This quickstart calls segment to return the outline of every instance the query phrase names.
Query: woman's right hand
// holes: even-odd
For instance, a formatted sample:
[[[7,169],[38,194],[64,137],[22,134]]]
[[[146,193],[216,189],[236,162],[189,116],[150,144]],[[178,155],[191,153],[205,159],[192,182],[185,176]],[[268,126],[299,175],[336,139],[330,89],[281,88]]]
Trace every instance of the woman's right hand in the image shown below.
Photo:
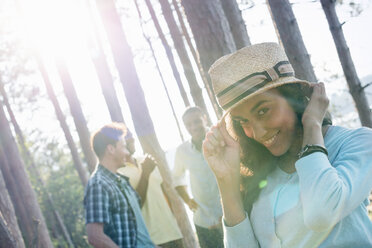
[[[203,149],[204,157],[214,173],[218,181],[226,181],[234,180],[235,182],[239,182],[240,174],[240,160],[239,151],[240,153],[239,143],[231,137],[228,133],[226,129],[226,124],[224,118],[216,125],[212,127],[210,131],[206,135],[206,137],[203,143]]]
[[[214,125],[207,134],[203,144],[203,151],[205,159],[215,174],[219,187],[222,202],[225,224],[229,226],[233,226],[239,223],[245,219],[245,211],[244,209],[240,191],[240,148],[239,143],[232,138],[227,132],[226,127],[225,120],[221,120],[215,127]]]

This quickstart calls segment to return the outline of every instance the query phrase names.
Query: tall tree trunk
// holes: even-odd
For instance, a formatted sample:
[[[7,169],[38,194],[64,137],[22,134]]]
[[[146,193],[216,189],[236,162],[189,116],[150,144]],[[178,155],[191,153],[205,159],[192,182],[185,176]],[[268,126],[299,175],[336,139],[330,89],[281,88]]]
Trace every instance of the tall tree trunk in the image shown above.
[[[189,57],[180,31],[175,20],[168,0],[159,0],[163,14],[169,29],[176,50],[181,61],[186,78],[187,78],[193,100],[196,106],[200,107],[207,115],[210,120],[208,113],[204,100],[201,89],[198,84],[192,65],[191,61]]]
[[[29,223],[34,222],[34,232],[28,241],[29,244],[34,245],[38,247],[52,247],[52,243],[40,208],[34,191],[32,187],[24,167],[23,161],[21,160],[19,152],[15,141],[12,135],[10,127],[3,108],[2,104],[0,104],[0,144],[1,148],[4,152],[7,159],[9,165],[11,165],[12,176],[17,184],[17,191],[18,189],[23,203],[27,203],[27,218],[30,220]]]
[[[12,201],[17,218],[19,226],[24,238],[26,244],[30,242],[33,238],[33,225],[28,215],[22,198],[14,178],[13,177],[9,163],[5,155],[4,151],[0,148],[0,166],[6,186]]]
[[[247,31],[245,23],[243,19],[242,14],[239,8],[238,4],[236,0],[221,0],[221,4],[224,11],[226,17],[229,23],[230,29],[235,43],[236,49],[239,49],[247,46],[251,44]]]
[[[207,72],[213,63],[222,56],[235,51],[236,47],[230,30],[228,21],[223,10],[219,0],[183,0],[182,3],[189,23],[192,31],[201,62],[204,71]],[[211,89],[212,89],[210,79],[208,74],[207,78]],[[219,108],[218,117],[220,117],[223,111]]]
[[[340,60],[349,89],[350,92],[354,100],[359,116],[362,126],[372,127],[372,121],[371,110],[369,106],[367,98],[365,94],[364,87],[362,87],[353,62],[350,51],[348,47],[343,33],[342,26],[339,21],[335,8],[335,0],[320,0],[327,19],[329,26],[331,32],[337,49],[338,56]]]
[[[137,0],[134,0],[135,5],[139,16],[141,29],[142,29],[142,33],[149,46],[158,72],[160,77],[167,96],[172,112],[174,118],[180,135],[181,140],[184,141],[184,139],[180,126],[177,116],[175,112],[173,104],[169,94],[169,92],[165,83],[165,81],[156,57],[155,54],[150,38],[145,34],[145,31],[143,25],[144,21],[142,17],[141,12],[139,8]]]
[[[269,8],[278,37],[282,44],[295,72],[297,78],[306,80],[312,82],[316,82],[317,80],[311,63],[309,54],[308,54],[299,29],[297,22],[290,4],[288,0],[267,0]]]
[[[172,0],[172,3],[175,10],[181,27],[182,33],[185,38],[187,44],[192,54],[203,82],[206,89],[213,108],[216,115],[218,117],[221,110],[222,109],[220,109],[212,88],[208,80],[208,75],[207,77],[206,73],[202,67],[200,60],[199,55],[196,51],[192,43],[191,38],[185,24],[184,19],[184,15],[183,7],[178,5],[180,4],[176,0]],[[182,8],[182,12],[181,14],[181,10]]]
[[[0,81],[0,92],[3,97],[3,101],[6,108],[7,108],[10,119],[15,131],[19,146],[21,147],[22,154],[24,154],[24,156],[28,161],[30,165],[32,173],[33,173],[39,184],[39,185],[46,196],[48,202],[60,229],[66,241],[69,245],[69,247],[74,247],[70,236],[64,223],[57,210],[50,194],[43,180],[32,156],[28,148],[26,147],[23,132],[22,132],[9,103],[8,98],[3,85]]]
[[[57,69],[59,73],[62,83],[66,98],[67,98],[70,109],[70,111],[74,121],[79,138],[81,146],[83,153],[88,165],[89,172],[92,173],[96,167],[97,161],[96,157],[91,148],[90,141],[90,133],[79,101],[69,72],[65,63],[61,58],[57,58],[56,63]]]
[[[131,112],[132,118],[137,135],[144,151],[153,155],[159,161],[159,169],[164,181],[166,193],[171,201],[172,208],[183,235],[187,247],[196,247],[196,241],[190,223],[186,214],[185,207],[172,186],[172,181],[170,171],[164,158],[164,154],[157,139],[152,121],[150,116],[148,110],[143,91],[140,84],[136,71],[131,50],[127,41],[118,15],[113,0],[97,0],[98,9],[110,43],[115,62],[124,90],[129,107]]]
[[[86,1],[86,5],[88,9],[90,18],[89,18],[92,24],[92,28],[93,36],[88,40],[88,44],[90,48],[90,52],[91,58],[98,76],[101,89],[109,111],[112,122],[120,122],[125,123],[122,113],[118,98],[115,89],[114,84],[114,80],[109,68],[103,49],[102,45],[101,40],[97,32],[97,25],[91,9],[91,3],[88,1]]]
[[[23,248],[25,247],[23,239],[17,221],[14,208],[13,209],[13,204],[9,196],[4,180],[3,175],[0,170],[0,247],[19,248]],[[1,158],[0,161],[1,164]]]
[[[43,63],[40,58],[36,57],[39,69],[43,79],[43,81],[46,87],[47,93],[53,105],[57,118],[62,129],[64,133],[68,146],[70,150],[74,165],[77,171],[84,188],[88,181],[88,176],[86,171],[84,168],[81,160],[75,143],[66,121],[65,117],[62,111],[49,79],[48,75]]]
[[[158,20],[154,10],[150,1],[151,0],[145,0],[145,2],[147,6],[152,19],[160,39],[166,52],[166,54],[170,63],[173,74],[178,86],[181,95],[184,102],[185,106],[190,106],[190,103],[182,83],[181,78],[178,71],[171,48],[168,43],[165,37]]]

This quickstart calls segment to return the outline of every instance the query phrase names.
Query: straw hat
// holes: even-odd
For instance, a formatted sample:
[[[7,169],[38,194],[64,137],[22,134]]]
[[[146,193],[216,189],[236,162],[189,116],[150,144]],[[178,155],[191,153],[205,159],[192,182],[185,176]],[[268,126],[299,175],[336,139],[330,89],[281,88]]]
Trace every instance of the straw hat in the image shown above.
[[[298,79],[294,77],[294,71],[282,47],[275,43],[262,43],[243,48],[231,54],[223,56],[212,65],[209,71],[214,91],[220,105],[225,111],[224,117],[228,113],[235,107],[250,98],[265,91],[285,84],[294,83],[301,83],[308,86],[310,83],[306,81]]]

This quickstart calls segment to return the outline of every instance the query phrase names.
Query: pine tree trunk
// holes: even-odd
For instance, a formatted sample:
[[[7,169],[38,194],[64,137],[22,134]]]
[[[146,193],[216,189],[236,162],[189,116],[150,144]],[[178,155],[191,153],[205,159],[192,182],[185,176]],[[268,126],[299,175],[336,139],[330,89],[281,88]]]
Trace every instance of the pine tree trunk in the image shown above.
[[[271,13],[272,19],[278,35],[279,40],[280,40],[291,63],[296,74],[297,78],[306,80],[310,82],[316,82],[317,80],[311,63],[309,54],[308,54],[299,29],[297,22],[290,4],[288,0],[267,0],[269,9]]]
[[[362,126],[372,127],[372,122],[371,109],[369,106],[367,98],[364,89],[361,85],[361,83],[356,71],[351,55],[350,51],[348,47],[343,33],[342,26],[339,21],[335,8],[335,0],[320,0],[327,19],[329,26],[331,32],[337,49],[338,56],[340,60],[349,89],[355,103],[359,116]]]
[[[147,6],[156,29],[160,39],[166,52],[173,74],[178,86],[181,95],[184,102],[185,106],[190,106],[190,102],[189,101],[185,90],[182,83],[181,78],[177,69],[172,51],[165,37],[158,20],[154,10],[150,1],[149,0],[145,0],[145,2]]]
[[[164,157],[163,152],[156,137],[154,127],[150,116],[148,110],[143,91],[140,84],[136,71],[131,50],[127,41],[118,15],[113,1],[105,0],[97,0],[98,9],[110,43],[115,62],[123,87],[130,110],[136,133],[144,151],[151,154],[157,159]],[[163,160],[159,160],[159,169],[166,186],[166,192],[169,197],[176,218],[184,238],[185,243],[187,247],[196,247],[196,243],[194,235],[183,204],[181,200],[177,195],[174,188],[171,187],[172,183],[170,172],[166,162]]]
[[[169,29],[174,45],[179,57],[183,67],[186,78],[187,78],[193,100],[196,106],[200,107],[207,115],[210,120],[208,113],[204,100],[201,89],[198,84],[191,62],[189,57],[180,31],[175,20],[168,0],[159,0],[163,14]]]
[[[247,46],[251,44],[247,31],[245,23],[243,19],[242,14],[239,8],[238,4],[236,0],[222,0],[221,3],[223,9],[226,17],[229,23],[230,29],[231,32],[235,43],[236,49],[239,49]]]
[[[13,204],[9,196],[4,180],[3,175],[0,169],[0,247],[19,248],[23,248],[25,247],[23,239],[17,221],[14,208],[13,209]],[[1,159],[0,162],[1,164]]]
[[[101,47],[98,47],[96,55],[91,55],[94,66],[98,76],[102,91],[107,106],[110,114],[111,119],[113,122],[117,122],[124,123],[124,120],[119,102],[116,94],[112,75],[110,71],[108,66],[107,61],[104,55]]]
[[[62,83],[66,98],[67,98],[70,109],[71,114],[73,117],[83,153],[88,165],[89,172],[92,173],[96,167],[97,161],[96,157],[91,148],[90,141],[90,133],[79,101],[70,75],[67,69],[65,62],[61,59],[57,59],[56,62],[57,69],[59,73]]]
[[[0,92],[3,97],[3,102],[8,111],[9,116],[15,132],[20,147],[25,159],[27,159],[31,168],[31,171],[35,177],[45,195],[47,196],[47,200],[53,213],[60,230],[62,233],[66,241],[69,245],[69,247],[74,247],[70,236],[64,223],[56,209],[55,205],[49,192],[43,180],[32,156],[29,150],[26,146],[24,137],[22,132],[9,103],[7,95],[3,86],[2,82],[0,82]]]
[[[176,0],[172,0],[172,3],[175,10],[181,27],[182,33],[185,38],[187,44],[192,54],[196,64],[204,85],[206,89],[213,108],[216,115],[218,117],[221,110],[218,104],[212,88],[208,80],[208,75],[207,77],[206,73],[202,67],[199,56],[194,47],[192,43],[191,38],[185,24],[184,19],[184,12],[182,6],[179,6],[179,4]],[[181,10],[182,8],[182,12],[181,14]]]
[[[152,54],[156,67],[157,70],[161,79],[163,86],[167,96],[168,101],[172,111],[173,116],[175,120],[182,142],[184,141],[184,139],[180,126],[177,116],[175,112],[173,104],[169,94],[168,88],[167,87],[157,59],[155,55],[155,52],[152,45],[150,38],[147,36],[143,27],[144,20],[143,20],[141,12],[139,8],[137,0],[134,0],[135,5],[139,16],[142,33],[145,39],[148,44]]]
[[[228,22],[219,0],[182,0],[182,6],[183,6],[194,37],[200,60],[204,71],[207,72],[212,64],[218,59],[224,55],[234,52],[236,49],[235,45],[229,26]],[[212,89],[210,79],[208,74],[207,78],[211,89]],[[222,113],[222,109],[219,109],[218,117],[220,117]]]
[[[9,164],[4,152],[0,146],[0,166],[6,186],[12,201],[17,218],[20,229],[24,238],[24,241],[27,245],[33,238],[33,228],[32,223],[28,215],[23,201],[14,178],[13,177]]]
[[[85,2],[89,12],[90,20],[92,22],[93,30],[92,28],[93,36],[88,42],[90,49],[91,58],[98,76],[100,85],[105,101],[109,111],[112,122],[118,122],[125,123],[124,119],[114,85],[114,80],[109,68],[103,49],[102,45],[101,40],[97,32],[97,25],[91,9],[91,3],[88,1]]]
[[[0,142],[1,150],[3,150],[9,165],[11,165],[12,176],[17,185],[17,189],[23,202],[23,204],[27,203],[27,217],[30,221],[27,223],[34,222],[34,231],[32,235],[32,238],[28,240],[29,245],[35,245],[38,247],[52,247],[52,243],[40,208],[34,191],[32,187],[24,167],[23,161],[21,160],[19,152],[15,141],[12,135],[10,127],[3,108],[2,104],[0,104]]]
[[[66,121],[65,117],[61,109],[55,94],[44,66],[41,60],[36,57],[36,58],[40,72],[43,78],[43,81],[46,87],[47,93],[53,105],[57,118],[62,129],[64,133],[68,146],[70,150],[74,165],[77,171],[84,188],[88,181],[88,177],[87,172],[84,168],[81,160],[75,143]]]

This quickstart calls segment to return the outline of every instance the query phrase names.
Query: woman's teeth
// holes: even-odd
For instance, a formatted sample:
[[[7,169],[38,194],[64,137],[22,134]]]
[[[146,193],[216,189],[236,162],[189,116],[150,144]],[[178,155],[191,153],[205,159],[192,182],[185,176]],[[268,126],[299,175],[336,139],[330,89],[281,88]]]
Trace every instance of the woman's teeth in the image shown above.
[[[269,139],[262,143],[266,146],[269,146],[273,143],[276,138],[278,134],[277,132],[273,137]]]

